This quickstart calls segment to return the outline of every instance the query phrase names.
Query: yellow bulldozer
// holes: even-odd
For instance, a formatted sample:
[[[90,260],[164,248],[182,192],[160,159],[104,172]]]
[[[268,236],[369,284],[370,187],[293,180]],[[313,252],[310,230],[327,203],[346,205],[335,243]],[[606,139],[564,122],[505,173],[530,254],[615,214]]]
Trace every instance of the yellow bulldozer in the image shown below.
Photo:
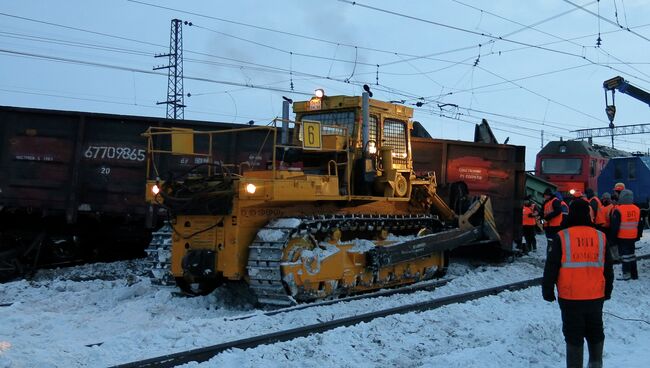
[[[202,131],[176,128],[150,128],[143,134],[148,140],[148,162],[147,201],[166,208],[173,226],[171,272],[180,288],[186,293],[196,295],[209,293],[223,283],[245,281],[262,304],[286,305],[342,296],[413,283],[443,275],[449,262],[448,250],[472,243],[498,240],[490,200],[485,196],[476,197],[463,214],[455,214],[436,193],[435,173],[417,178],[413,171],[410,138],[413,110],[408,107],[372,99],[367,91],[361,96],[327,96],[321,89],[311,100],[292,103],[296,120],[277,119],[270,126],[250,126],[238,129]],[[259,141],[259,149],[242,162],[225,162],[225,139],[233,134]],[[173,168],[172,162],[185,164],[186,169]]]

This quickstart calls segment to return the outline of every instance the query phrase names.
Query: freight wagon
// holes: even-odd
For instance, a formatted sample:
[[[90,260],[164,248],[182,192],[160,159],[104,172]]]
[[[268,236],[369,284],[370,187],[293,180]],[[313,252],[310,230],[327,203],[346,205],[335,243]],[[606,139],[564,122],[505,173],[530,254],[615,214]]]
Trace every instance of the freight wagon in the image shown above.
[[[165,212],[147,205],[145,201],[146,155],[146,140],[141,136],[150,126],[202,130],[228,129],[243,126],[239,124],[193,121],[176,121],[159,118],[9,107],[0,107],[0,280],[42,266],[93,260],[108,260],[142,256],[151,236],[151,230],[159,225]],[[415,171],[436,173],[441,194],[460,207],[467,188],[470,195],[487,194],[492,198],[502,249],[512,250],[512,244],[520,239],[520,208],[525,189],[524,148],[508,145],[497,145],[423,138],[413,138]],[[213,143],[216,161],[239,162],[252,167],[266,165],[271,159],[270,139],[264,130],[230,135]],[[176,155],[162,165],[166,172],[160,174],[163,181],[166,175],[185,172],[206,164],[204,157]],[[197,148],[208,145],[207,141],[198,143]]]
[[[500,248],[506,251],[512,251],[514,244],[521,243],[521,211],[525,194],[526,179],[525,166],[525,147],[502,144],[492,144],[425,138],[412,138],[415,174],[430,172],[436,173],[439,193],[456,212],[462,201],[462,193],[465,186],[470,195],[486,194],[491,198],[497,229],[501,237]]]
[[[0,280],[42,265],[52,265],[91,260],[105,260],[141,256],[150,238],[151,228],[158,226],[158,210],[146,205],[144,199],[146,167],[146,141],[141,135],[149,126],[175,127],[212,130],[233,128],[233,124],[192,121],[175,121],[157,118],[6,107],[0,107]],[[264,161],[262,157],[250,157],[265,137],[252,133],[245,136],[234,135],[227,141],[214,142],[219,146],[219,154],[238,162],[250,161],[254,165]],[[201,158],[177,156],[169,163],[170,171],[185,170],[202,163]]]

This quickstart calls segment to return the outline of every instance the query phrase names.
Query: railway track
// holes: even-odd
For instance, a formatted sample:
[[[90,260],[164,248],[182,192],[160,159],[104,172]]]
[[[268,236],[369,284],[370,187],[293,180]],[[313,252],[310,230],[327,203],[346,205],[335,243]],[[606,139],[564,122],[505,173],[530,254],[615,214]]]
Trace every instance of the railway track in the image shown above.
[[[421,282],[413,285],[392,289],[382,290],[375,292],[334,299],[311,303],[302,304],[290,307],[275,309],[263,312],[226,318],[225,320],[230,321],[242,320],[260,316],[269,316],[317,307],[335,304],[342,302],[388,296],[399,294],[409,294],[418,291],[429,291],[441,286],[443,286],[453,280],[453,278],[447,278],[445,279],[433,280]]]
[[[533,278],[527,280],[461,294],[438,298],[420,302],[338,319],[271,333],[218,344],[211,346],[176,353],[114,366],[113,368],[157,368],[172,367],[191,362],[205,362],[218,354],[231,349],[248,349],[262,345],[288,341],[299,337],[303,337],[318,333],[322,333],[340,327],[346,327],[392,315],[429,310],[452,304],[462,303],[507,291],[517,291],[541,284],[542,278]]]
[[[160,368],[173,367],[191,362],[204,362],[229,349],[248,349],[263,345],[289,341],[299,337],[305,337],[313,334],[322,333],[340,327],[346,327],[392,315],[430,310],[453,304],[462,303],[501,293],[501,292],[522,290],[531,287],[541,285],[542,278],[538,277],[504,285],[438,298],[348,317],[333,320],[257,336],[222,343],[206,347],[166,355],[114,366],[113,368]],[[366,295],[362,295],[310,304],[301,305],[269,311],[264,313],[235,317],[228,320],[246,319],[261,315],[272,315],[324,305],[329,305],[344,301],[355,300],[373,297],[397,294],[410,291],[396,290],[386,290]],[[425,286],[431,288],[443,285],[452,280],[435,280],[439,285],[432,281]],[[637,260],[645,260],[650,259],[650,254],[638,255]],[[421,286],[418,290],[425,288]]]

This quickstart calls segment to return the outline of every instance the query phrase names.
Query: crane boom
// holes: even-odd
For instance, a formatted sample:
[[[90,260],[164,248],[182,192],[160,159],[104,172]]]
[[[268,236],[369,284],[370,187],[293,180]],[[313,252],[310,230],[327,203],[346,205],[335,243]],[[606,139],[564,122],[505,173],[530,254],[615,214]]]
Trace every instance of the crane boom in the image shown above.
[[[632,85],[621,76],[617,76],[603,82],[603,88],[605,89],[606,109],[606,113],[610,122],[610,128],[612,128],[616,111],[614,95],[616,90],[617,90],[649,105],[650,107],[650,92],[648,92]],[[608,91],[611,91],[612,99],[612,104],[609,106],[608,99]]]
[[[634,98],[643,102],[644,102],[650,106],[650,93],[632,85],[630,83],[620,76],[618,76],[603,82],[603,86],[606,91],[612,91],[617,90],[622,93],[629,95]]]

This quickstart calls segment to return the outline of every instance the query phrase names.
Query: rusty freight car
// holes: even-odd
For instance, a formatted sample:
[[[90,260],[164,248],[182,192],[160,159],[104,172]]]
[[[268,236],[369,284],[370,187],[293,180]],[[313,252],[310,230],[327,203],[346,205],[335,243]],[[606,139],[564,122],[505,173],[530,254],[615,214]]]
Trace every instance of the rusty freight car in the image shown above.
[[[145,204],[146,142],[140,135],[150,127],[173,127],[200,130],[230,129],[242,125],[187,120],[175,121],[158,118],[10,107],[0,107],[0,280],[40,266],[91,260],[104,260],[141,256],[150,239],[151,228],[159,224],[159,211]],[[440,191],[453,204],[462,205],[462,186],[454,183],[464,182],[470,195],[487,194],[492,198],[502,249],[511,250],[513,241],[519,240],[519,212],[524,190],[524,148],[520,147],[422,138],[413,138],[414,165],[417,172],[436,172]],[[265,165],[271,158],[271,149],[260,150],[261,143],[269,138],[261,131],[231,135],[212,144],[217,147],[215,161],[246,163],[251,166]],[[197,157],[178,155],[160,163],[165,172],[161,176],[192,170],[206,163]]]
[[[193,121],[175,121],[157,118],[8,107],[0,107],[0,280],[42,265],[54,265],[93,259],[105,260],[141,256],[150,237],[151,229],[158,221],[156,212],[144,202],[146,140],[140,135],[151,126],[217,130],[233,128],[234,124]],[[264,137],[251,132],[245,136],[233,135],[218,144],[223,158],[238,162],[250,161],[251,165],[261,164],[266,158],[248,156],[256,151]],[[186,170],[201,164],[200,158],[175,155],[167,165],[170,172]]]
[[[521,240],[521,210],[525,193],[525,147],[502,144],[492,144],[425,138],[412,138],[415,173],[435,172],[440,194],[454,207],[463,205],[463,197],[467,192],[471,195],[485,194],[491,198],[497,229],[501,237],[500,248],[510,252]]]

